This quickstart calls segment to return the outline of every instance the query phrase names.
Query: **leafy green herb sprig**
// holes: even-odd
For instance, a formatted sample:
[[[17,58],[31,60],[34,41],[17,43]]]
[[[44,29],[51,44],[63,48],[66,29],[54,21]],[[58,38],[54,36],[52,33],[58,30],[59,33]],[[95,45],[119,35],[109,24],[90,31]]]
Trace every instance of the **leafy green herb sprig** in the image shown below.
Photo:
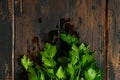
[[[42,63],[41,65],[36,64],[25,55],[21,58],[21,64],[28,73],[28,80],[102,80],[102,70],[97,67],[96,61],[94,57],[95,52],[90,52],[89,50],[89,46],[87,46],[83,43],[80,44],[79,39],[74,35],[67,34],[63,33],[61,33],[61,37],[60,37],[63,42],[67,44],[70,48],[67,54],[65,50],[58,49],[56,45],[53,45],[49,43],[46,43],[44,48],[43,51],[40,51],[40,56]]]

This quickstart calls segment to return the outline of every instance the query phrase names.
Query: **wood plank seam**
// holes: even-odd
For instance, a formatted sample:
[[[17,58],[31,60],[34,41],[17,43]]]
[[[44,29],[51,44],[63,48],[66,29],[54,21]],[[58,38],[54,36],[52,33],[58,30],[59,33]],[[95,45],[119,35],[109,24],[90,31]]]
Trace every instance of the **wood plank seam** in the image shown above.
[[[105,21],[104,34],[104,47],[105,61],[105,76],[106,80],[108,80],[108,0],[106,0],[105,7]]]
[[[12,80],[14,80],[14,0],[12,0]]]

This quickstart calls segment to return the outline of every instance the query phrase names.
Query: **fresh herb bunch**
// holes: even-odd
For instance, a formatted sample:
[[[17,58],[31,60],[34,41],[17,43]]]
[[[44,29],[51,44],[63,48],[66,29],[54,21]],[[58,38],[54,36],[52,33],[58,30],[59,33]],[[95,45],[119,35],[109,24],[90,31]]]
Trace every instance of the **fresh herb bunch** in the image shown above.
[[[66,43],[68,48],[66,52],[66,50],[62,48],[59,48],[55,45],[49,44],[51,43],[46,43],[44,48],[43,51],[40,51],[40,56],[41,60],[40,62],[42,61],[41,65],[36,64],[25,55],[21,58],[21,64],[28,73],[28,80],[102,80],[102,70],[97,67],[96,61],[94,57],[95,52],[90,52],[89,50],[89,46],[87,46],[83,43],[80,43],[78,38],[74,35],[67,34],[63,33],[61,33],[61,44],[63,41],[63,44]]]

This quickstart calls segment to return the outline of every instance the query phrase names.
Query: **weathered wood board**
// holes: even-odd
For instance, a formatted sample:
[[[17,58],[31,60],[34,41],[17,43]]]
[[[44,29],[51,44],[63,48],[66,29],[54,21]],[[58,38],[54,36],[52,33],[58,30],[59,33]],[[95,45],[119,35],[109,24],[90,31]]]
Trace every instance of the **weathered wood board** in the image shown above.
[[[104,75],[103,80],[120,80],[120,29],[119,25],[120,17],[120,0],[5,0],[0,0],[0,72],[0,80],[11,80],[12,72],[12,67],[14,67],[15,75],[12,75],[16,78],[14,79],[17,80],[25,79],[24,73],[25,73],[21,66],[19,62],[21,55],[25,54],[30,55],[29,52],[37,53],[37,51],[43,47],[44,43],[43,43],[51,34],[52,33],[56,33],[57,29],[58,30],[57,26],[60,26],[60,20],[63,19],[71,19],[70,24],[73,25],[75,32],[76,30],[79,34],[80,41],[86,43],[90,45],[90,49],[91,51],[96,50],[97,54],[95,55],[97,62],[98,66],[102,68],[104,72]],[[12,66],[12,27],[13,23],[15,29],[14,33],[15,39],[15,51],[14,56],[15,54],[14,65],[16,66]],[[13,15],[15,20],[12,20],[12,15]],[[38,42],[39,44],[39,49],[37,46]],[[37,39],[37,44],[33,42],[36,41]],[[51,39],[49,40],[51,40],[55,37],[51,37]],[[13,5],[12,1],[15,3]]]
[[[107,68],[108,72],[108,80],[120,80],[120,0],[108,0],[108,51],[107,55],[108,59],[108,70]]]
[[[0,80],[11,80],[12,72],[12,12],[11,7],[12,9],[11,0],[0,0]]]

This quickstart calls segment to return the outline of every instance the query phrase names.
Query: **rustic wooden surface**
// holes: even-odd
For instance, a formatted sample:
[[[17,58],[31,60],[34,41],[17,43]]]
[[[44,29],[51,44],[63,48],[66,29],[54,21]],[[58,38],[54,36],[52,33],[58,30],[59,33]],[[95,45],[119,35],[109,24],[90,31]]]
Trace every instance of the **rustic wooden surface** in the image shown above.
[[[103,80],[120,80],[120,29],[119,25],[120,19],[119,21],[120,15],[120,10],[119,6],[120,4],[120,0],[13,0],[14,4],[12,4],[12,0],[0,0],[0,55],[1,53],[0,60],[0,80],[10,80],[12,75],[11,76],[12,69],[10,68],[14,67],[15,71],[15,80],[19,80],[24,79],[25,76],[23,74],[25,73],[19,63],[19,58],[24,54],[31,55],[28,53],[32,52],[37,53],[37,51],[43,47],[43,41],[50,36],[51,33],[56,33],[54,32],[58,29],[55,27],[60,25],[60,19],[62,18],[66,19],[69,18],[71,19],[70,24],[74,24],[74,30],[80,33],[79,34],[80,41],[89,44],[91,50],[96,50],[97,54],[95,55],[97,62],[98,66],[102,68],[104,72],[104,75]],[[15,35],[15,56],[14,64],[16,66],[12,66],[12,50],[12,22],[16,23],[15,24]],[[13,21],[12,20],[12,13],[13,15],[12,9],[16,10],[15,11],[14,16],[15,20]],[[36,43],[34,42],[39,39],[40,40]],[[40,48],[37,48],[38,42]],[[14,7],[10,6],[14,5]],[[33,40],[36,39],[35,41]]]
[[[108,80],[120,80],[120,0],[108,0],[108,54],[107,52],[108,56]]]
[[[12,75],[11,76],[12,72],[12,56],[11,58],[12,54],[12,42],[11,44],[12,40],[12,20],[11,13],[12,15],[11,8],[11,0],[0,0],[0,80],[10,80]]]
[[[15,0],[15,80],[20,80],[21,78],[22,73],[20,65],[19,65],[17,60],[22,54],[26,53],[28,48],[33,48],[35,45],[32,44],[32,39],[35,36],[39,37],[40,40],[41,40],[45,37],[48,32],[52,30],[56,30],[56,25],[59,24],[60,19],[63,18],[71,18],[71,24],[75,24],[74,25],[75,30],[79,32],[80,41],[91,45],[91,50],[96,50],[97,52],[96,58],[99,66],[100,67],[105,71],[105,66],[106,68],[105,62],[104,43],[104,35],[105,17],[105,0],[92,0],[94,1],[86,0],[51,0],[53,1],[48,0],[42,1],[44,0],[30,0],[32,1],[26,0]],[[42,42],[40,41],[40,46],[42,46]],[[105,80],[105,76],[104,79]]]

